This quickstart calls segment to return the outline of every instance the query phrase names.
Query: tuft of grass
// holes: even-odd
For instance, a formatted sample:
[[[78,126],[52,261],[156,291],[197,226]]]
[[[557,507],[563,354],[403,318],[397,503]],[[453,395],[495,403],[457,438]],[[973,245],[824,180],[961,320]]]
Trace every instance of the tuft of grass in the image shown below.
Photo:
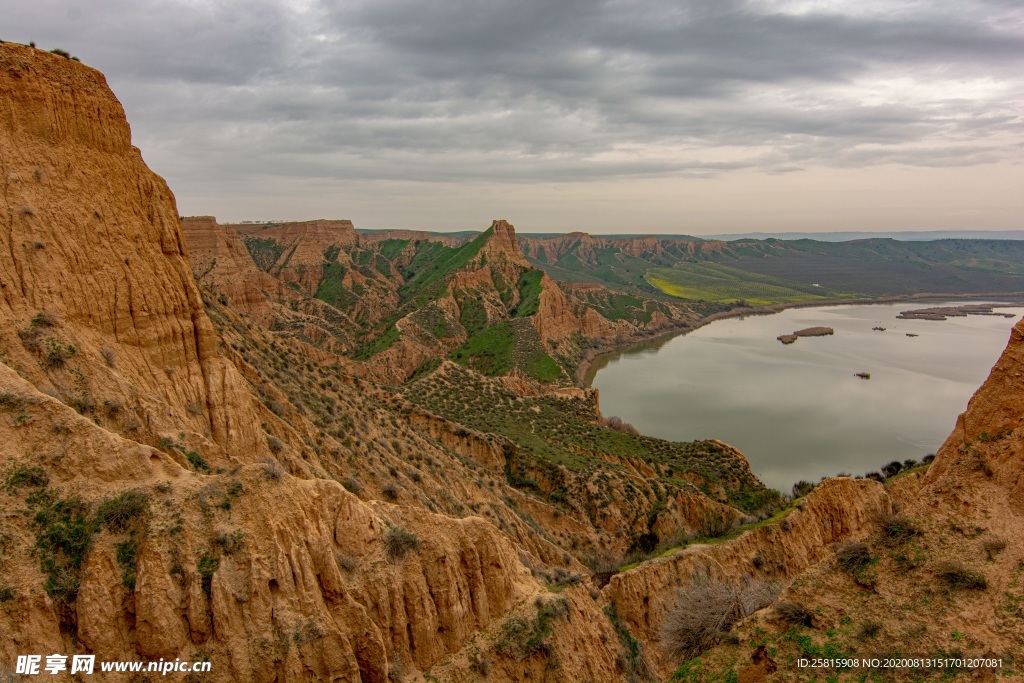
[[[18,466],[11,471],[7,478],[6,483],[7,487],[12,489],[27,488],[25,487],[37,488],[46,487],[49,482],[48,476],[44,470],[37,466]]]
[[[184,454],[188,461],[197,472],[209,473],[212,471],[207,461],[197,451],[185,451]]]
[[[799,603],[786,601],[777,603],[773,608],[776,615],[785,623],[794,626],[804,626],[808,627],[812,626],[812,613]]]
[[[388,560],[393,563],[400,561],[409,553],[420,548],[421,542],[419,538],[413,533],[398,527],[391,527],[385,537],[385,552]]]
[[[985,590],[988,586],[987,580],[983,574],[968,568],[958,561],[943,561],[934,566],[934,572],[937,578],[950,590]]]
[[[903,544],[922,533],[915,521],[901,514],[882,514],[879,519],[879,525],[883,543],[889,546],[895,546]]]
[[[99,505],[96,516],[98,524],[105,524],[111,533],[125,531],[129,526],[133,519],[142,515],[147,511],[149,500],[147,495],[141,491],[133,490],[124,492],[112,498],[106,499]]]
[[[851,542],[842,546],[836,553],[836,560],[839,568],[851,574],[855,574],[864,569],[870,564],[872,560],[868,546],[860,542]]]

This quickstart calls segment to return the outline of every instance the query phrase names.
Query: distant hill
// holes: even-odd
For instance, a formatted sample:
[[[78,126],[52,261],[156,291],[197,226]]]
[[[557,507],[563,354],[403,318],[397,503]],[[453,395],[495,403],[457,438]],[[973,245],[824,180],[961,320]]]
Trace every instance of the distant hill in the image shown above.
[[[914,241],[874,238],[837,242],[814,240],[746,239],[733,241],[665,239],[650,237],[619,238],[593,237],[579,232],[546,239],[521,237],[520,243],[530,263],[562,281],[591,283],[649,296],[661,293],[680,299],[758,305],[921,294],[1010,294],[1024,291],[1024,240],[958,239]]]
[[[828,242],[838,242],[876,238],[892,239],[902,241],[926,241],[946,239],[981,239],[1024,240],[1024,230],[981,230],[977,231],[960,230],[956,231],[857,232],[773,232],[733,233],[702,235],[701,239],[729,241],[751,239],[775,239],[790,240],[809,239]]]

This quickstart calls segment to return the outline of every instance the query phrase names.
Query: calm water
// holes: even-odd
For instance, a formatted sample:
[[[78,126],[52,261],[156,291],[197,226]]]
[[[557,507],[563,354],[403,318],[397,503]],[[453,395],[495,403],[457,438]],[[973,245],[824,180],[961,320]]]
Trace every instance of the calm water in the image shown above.
[[[943,304],[910,303],[793,309],[772,315],[718,321],[689,334],[604,357],[590,370],[604,416],[618,415],[648,435],[673,440],[717,438],[737,447],[746,455],[755,474],[769,486],[788,492],[794,482],[840,473],[863,474],[894,460],[918,459],[937,450],[1007,344],[1011,328],[1024,312],[1024,308],[998,308],[1016,317],[971,316],[940,321],[896,320],[899,311]],[[775,339],[778,335],[817,325],[834,327],[835,336],[803,338],[786,347]],[[856,378],[856,372],[870,372],[871,380]],[[886,332],[872,331],[873,326],[886,327]]]

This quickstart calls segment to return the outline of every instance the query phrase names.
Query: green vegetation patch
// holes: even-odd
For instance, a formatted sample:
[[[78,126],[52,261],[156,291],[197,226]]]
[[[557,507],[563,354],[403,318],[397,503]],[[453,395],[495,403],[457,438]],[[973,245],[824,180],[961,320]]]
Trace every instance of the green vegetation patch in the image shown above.
[[[544,275],[543,271],[531,269],[523,272],[517,282],[517,286],[519,294],[519,302],[512,314],[517,317],[527,317],[536,314],[539,308],[539,299],[542,289],[541,280]]]
[[[343,285],[343,280],[348,271],[345,267],[338,263],[330,263],[324,266],[322,276],[314,296],[340,310],[347,311],[351,310],[358,300],[358,294]]]
[[[41,571],[47,576],[43,589],[54,601],[64,605],[70,604],[76,599],[80,583],[82,567],[98,525],[87,503],[76,497],[61,499],[45,488],[29,496],[26,501],[34,514],[32,520],[36,536],[35,547],[39,555]]]
[[[486,327],[488,320],[486,309],[478,299],[468,295],[463,295],[458,301],[460,308],[460,323],[465,329],[468,335],[472,336],[476,333],[481,331]]]
[[[602,426],[597,419],[597,407],[595,401],[551,394],[523,397],[497,383],[464,370],[452,368],[445,372],[436,372],[406,386],[404,395],[415,404],[480,432],[501,435],[515,445],[507,454],[506,477],[513,486],[541,493],[551,492],[550,500],[556,505],[563,476],[558,466],[563,466],[571,472],[591,471],[595,473],[616,468],[606,460],[586,455],[592,453],[639,459],[656,468],[665,487],[676,490],[713,492],[713,487],[722,486],[729,502],[744,511],[752,513],[779,506],[780,495],[759,483],[742,461],[716,442],[669,442]],[[688,482],[692,473],[704,481],[703,489]]]
[[[515,333],[510,323],[503,322],[481,330],[469,338],[464,345],[453,353],[452,360],[458,363],[469,367],[488,376],[496,376],[505,374],[513,369],[512,354],[515,347]]]
[[[645,278],[648,283],[668,294],[680,298],[732,303],[744,301],[752,305],[762,305],[803,302],[837,298],[852,297],[852,295],[781,278],[752,272],[717,263],[682,263],[670,268],[653,268],[647,271]]]
[[[250,237],[245,240],[244,243],[252,258],[257,267],[268,273],[285,251],[285,246],[281,244],[274,238],[264,238]]]

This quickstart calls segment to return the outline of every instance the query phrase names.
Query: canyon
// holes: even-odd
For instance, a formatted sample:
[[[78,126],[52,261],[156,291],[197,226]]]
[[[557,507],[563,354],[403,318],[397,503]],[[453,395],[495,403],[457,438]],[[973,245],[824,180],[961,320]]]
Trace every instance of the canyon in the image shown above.
[[[541,252],[501,219],[467,241],[408,231],[367,235],[345,220],[221,226],[213,217],[181,218],[168,185],[145,165],[118,101],[98,71],[55,54],[5,42],[0,45],[0,317],[0,469],[0,674],[28,653],[95,654],[100,660],[209,660],[212,671],[185,680],[228,681],[658,681],[698,671],[667,648],[664,621],[687,589],[705,580],[776,582],[815,614],[808,638],[821,640],[830,618],[877,619],[893,644],[905,637],[938,649],[944,633],[962,630],[969,644],[1020,658],[1019,603],[1012,601],[1021,564],[1021,416],[1024,328],[1017,326],[1009,346],[930,467],[886,483],[845,478],[830,479],[791,504],[756,480],[741,452],[716,440],[677,444],[646,437],[601,414],[597,393],[574,382],[588,354],[637,338],[690,328],[727,306],[555,279],[532,262]],[[757,648],[775,636],[779,663],[793,644],[769,607],[736,624],[736,633],[700,657],[700,671],[734,671],[745,681],[769,668]],[[987,590],[928,592],[932,607],[911,615],[927,632],[908,632],[871,597],[927,589],[943,561],[981,565]],[[925,559],[907,572],[879,538],[894,515],[913,516]],[[864,538],[878,561],[875,579],[857,583],[835,568],[836,547]],[[656,241],[616,246],[643,252],[699,248]],[[979,544],[999,538],[1004,547],[979,560]],[[794,673],[774,663],[779,681]]]

